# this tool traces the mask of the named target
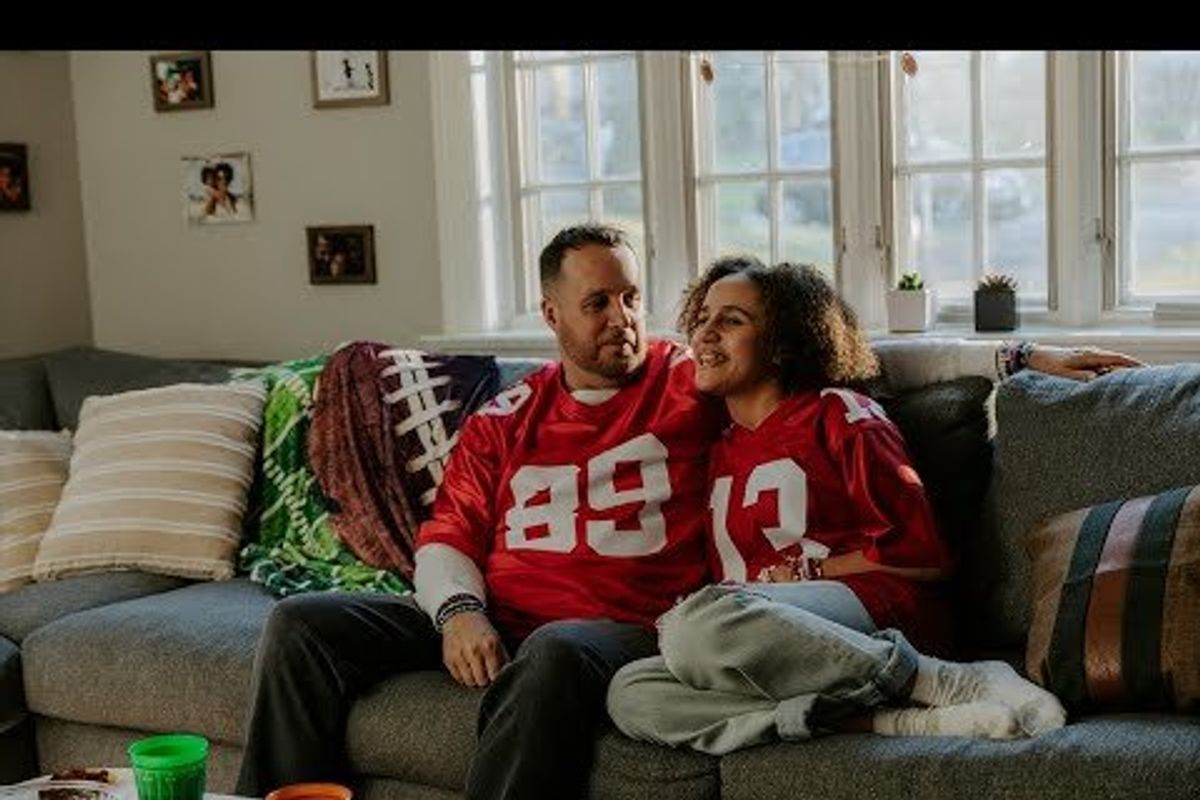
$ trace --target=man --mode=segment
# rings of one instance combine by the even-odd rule
[[[343,777],[348,773],[343,746],[347,714],[357,695],[391,673],[444,665],[459,683],[486,688],[478,722],[479,745],[468,777],[467,798],[569,798],[583,795],[609,679],[625,663],[657,652],[653,621],[679,598],[708,582],[703,543],[707,451],[726,421],[719,403],[695,392],[690,355],[676,344],[646,341],[635,255],[622,232],[601,224],[563,229],[541,252],[542,315],[556,335],[562,359],[504,391],[464,423],[430,519],[420,529],[416,559],[416,600],[372,595],[316,594],[292,597],[276,605],[263,636],[256,666],[256,690],[238,793],[257,796],[282,783]],[[994,375],[997,345],[941,343],[915,345],[928,356],[925,372],[936,380],[951,376],[972,360]],[[1002,351],[1047,371],[1090,370],[1134,363],[1114,354],[1018,348]],[[895,363],[902,381],[927,382],[913,350],[897,344]]]

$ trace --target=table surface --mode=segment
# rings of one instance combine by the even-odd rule
[[[116,778],[116,783],[106,784],[107,789],[125,800],[137,800],[137,795],[132,768],[110,768],[105,769]],[[240,796],[206,792],[204,796],[205,800],[253,800]],[[50,776],[42,776],[16,785],[34,784],[49,780]]]

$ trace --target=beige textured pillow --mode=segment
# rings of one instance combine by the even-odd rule
[[[32,574],[37,581],[78,573],[130,569],[201,579],[231,578],[253,467],[265,393],[260,382],[209,385],[183,384],[86,399],[81,408],[68,480],[50,526],[41,543]]]
[[[0,432],[0,592],[11,590],[28,582],[41,539],[50,522],[66,479],[71,450],[70,432],[30,431]]]

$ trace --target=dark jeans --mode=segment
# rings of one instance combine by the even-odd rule
[[[332,779],[348,783],[350,772],[344,745],[348,713],[356,698],[379,681],[397,672],[441,668],[441,643],[428,618],[411,599],[369,594],[322,593],[288,597],[274,608],[261,639],[255,665],[254,697],[237,794],[260,797],[282,784]],[[583,796],[591,762],[596,728],[605,717],[606,688],[613,674],[627,662],[657,653],[655,633],[641,627],[604,620],[564,620],[541,627],[517,647],[514,657],[484,694],[478,722],[478,748],[469,773],[466,797],[470,800],[489,798],[567,798]]]

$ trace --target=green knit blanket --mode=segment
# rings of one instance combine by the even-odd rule
[[[235,369],[235,379],[264,379],[267,391],[262,432],[262,445],[246,528],[250,540],[240,552],[240,569],[278,596],[321,590],[367,591],[396,594],[411,593],[411,585],[399,575],[364,564],[335,535],[329,521],[330,508],[307,462],[307,434],[311,419],[315,384],[329,356],[321,355],[253,369]]]

